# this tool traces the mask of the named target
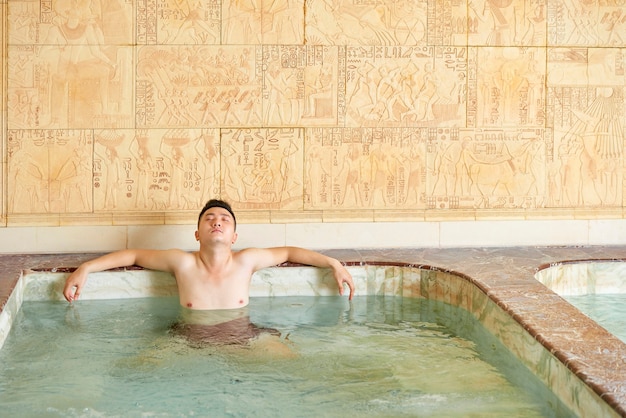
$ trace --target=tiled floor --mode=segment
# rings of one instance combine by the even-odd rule
[[[626,246],[605,247],[526,247],[437,249],[433,248],[357,249],[334,250],[324,252],[350,264],[398,264],[440,269],[457,273],[473,282],[516,319],[526,329],[585,382],[622,416],[626,416],[626,345],[589,319],[533,278],[536,271],[555,263],[574,261],[613,260],[626,261]],[[44,270],[55,269],[59,271],[75,267],[85,260],[92,258],[98,254],[0,255],[0,306],[4,306],[23,269]]]

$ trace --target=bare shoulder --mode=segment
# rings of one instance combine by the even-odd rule
[[[173,272],[179,268],[194,262],[195,258],[194,254],[180,249],[168,249],[166,250],[135,250],[135,256],[136,264],[148,268]]]
[[[264,268],[274,266],[286,261],[286,254],[280,246],[275,248],[249,248],[233,252],[233,259],[239,264],[248,266],[254,271]]]
[[[233,260],[241,264],[246,264],[252,262],[258,258],[262,256],[262,249],[258,248],[245,248],[247,249],[237,250],[232,252]]]
[[[179,249],[170,249],[172,250],[167,250],[168,252],[167,256],[173,261],[179,265],[184,266],[186,265],[197,264],[200,257],[200,251],[187,251]]]
[[[152,257],[161,257],[169,259],[173,259],[178,261],[182,261],[186,259],[190,259],[191,260],[195,257],[193,252],[183,250],[179,249],[166,249],[164,250],[149,250]]]

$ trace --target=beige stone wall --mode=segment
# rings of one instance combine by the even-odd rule
[[[3,226],[60,225],[123,225],[195,222],[195,214],[207,199],[218,196],[233,203],[243,223],[296,222],[412,221],[417,220],[623,218],[624,194],[626,11],[625,0],[476,0],[453,2],[419,1],[239,0],[77,0],[35,1],[5,0],[3,6],[3,86],[1,214]]]

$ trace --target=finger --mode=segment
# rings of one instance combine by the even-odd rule
[[[72,292],[72,288],[70,286],[68,289],[67,285],[63,292],[64,298],[69,302],[71,302],[73,298]]]
[[[349,296],[349,300],[352,300],[353,297],[355,292],[355,287],[353,283],[354,282],[349,282],[348,284],[350,291]]]
[[[75,285],[71,285],[73,286],[69,286],[64,292],[64,295],[66,300],[71,303],[73,301],[77,299],[80,293],[79,287]]]
[[[342,284],[340,287],[340,295],[343,295],[344,291],[343,286],[343,284],[346,284],[348,287],[350,291],[349,294],[349,300],[352,300],[352,298],[354,294],[354,285],[352,281],[353,280],[345,279],[344,279]]]
[[[338,285],[338,289],[339,295],[343,295],[344,290],[343,289],[343,284],[341,280],[340,279],[337,283]]]

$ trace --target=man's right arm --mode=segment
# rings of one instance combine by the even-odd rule
[[[148,269],[164,271],[173,273],[176,260],[180,260],[184,253],[182,250],[155,250],[128,249],[110,253],[86,262],[80,265],[66,280],[63,292],[65,299],[71,302],[78,298],[87,279],[89,273],[97,272],[115,268],[135,265],[143,267]]]

